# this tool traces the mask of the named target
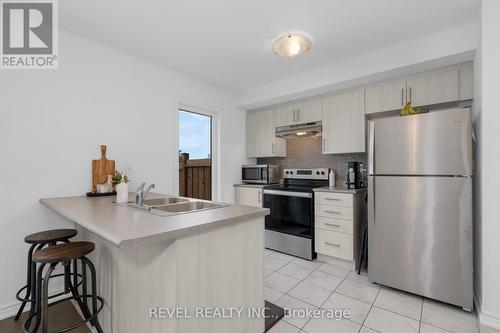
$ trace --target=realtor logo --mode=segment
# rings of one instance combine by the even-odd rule
[[[28,2],[7,0],[0,0],[1,31],[1,63],[0,67],[3,69],[56,69],[58,64],[57,47],[58,38],[57,13],[57,5],[56,0],[32,0]]]

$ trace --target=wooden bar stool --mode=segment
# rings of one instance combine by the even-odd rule
[[[41,333],[48,333],[48,307],[57,304],[72,300],[82,301],[85,311],[82,311],[85,319],[71,326],[51,333],[60,333],[69,331],[85,324],[90,321],[99,333],[104,333],[98,321],[97,315],[103,309],[104,303],[103,299],[97,295],[96,274],[95,268],[92,262],[85,256],[94,250],[95,246],[93,242],[71,242],[52,246],[36,251],[33,255],[33,261],[39,264],[36,281],[36,306],[35,311],[27,320],[24,325],[24,333],[28,333],[37,332],[38,324],[33,331],[29,330],[31,321],[35,316],[37,319],[36,323],[41,323]],[[77,286],[68,281],[68,286],[72,292],[72,296],[64,298],[50,304],[47,303],[49,299],[48,292],[50,277],[57,265],[62,264],[65,268],[65,272],[69,268],[72,262],[75,263],[78,259],[81,263],[82,271],[82,294],[80,295],[77,290]],[[91,294],[87,294],[87,267],[90,271],[90,279],[92,284]],[[91,312],[88,306],[87,298],[91,298],[92,308]],[[44,269],[48,264],[48,268],[44,276]]]
[[[50,245],[55,245],[59,242],[67,243],[72,238],[78,234],[77,230],[73,229],[54,229],[31,234],[24,238],[25,243],[31,244],[28,254],[27,267],[27,281],[25,286],[18,290],[16,294],[16,299],[22,302],[22,303],[15,317],[15,321],[18,321],[28,301],[32,304],[30,311],[30,316],[33,312],[35,300],[35,279],[36,265],[32,260],[33,253],[38,250]],[[57,277],[65,274],[58,274],[51,277]],[[23,291],[25,292],[24,298],[20,296]],[[60,295],[54,295],[51,297],[56,297]],[[65,272],[66,275],[69,272]],[[75,280],[76,282],[76,275]]]

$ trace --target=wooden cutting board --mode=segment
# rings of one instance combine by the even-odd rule
[[[106,152],[107,148],[106,145],[101,145],[101,159],[92,161],[92,191],[96,193],[97,184],[102,184],[107,182],[108,175],[115,175],[115,160],[108,160],[106,157]]]

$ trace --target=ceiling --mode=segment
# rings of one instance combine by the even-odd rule
[[[273,81],[338,62],[357,55],[474,21],[478,13],[480,0],[276,0],[72,0],[60,2],[60,22],[64,29],[127,52],[168,68],[193,76],[234,91],[239,92]],[[305,33],[313,39],[312,51],[302,57],[290,60],[279,58],[272,53],[271,43],[277,35],[295,31]]]

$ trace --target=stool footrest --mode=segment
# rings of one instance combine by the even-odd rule
[[[70,331],[87,323],[97,318],[97,315],[101,312],[104,307],[104,300],[99,296],[95,296],[98,301],[99,301],[99,305],[96,312],[89,317],[73,325],[60,330],[54,331],[49,333],[62,333]],[[48,307],[69,301],[78,299],[89,298],[91,299],[94,296],[90,295],[80,295],[76,297],[71,296],[64,298],[48,304]],[[29,330],[32,319],[39,314],[35,312],[29,316],[26,320],[23,326],[23,333],[35,333]]]
[[[27,285],[26,285],[17,291],[16,295],[16,299],[19,301],[24,302],[28,302],[32,303],[35,302],[35,299],[30,297],[31,298],[23,298],[20,296],[21,292],[27,289]],[[52,299],[68,293],[69,292],[60,292],[60,293],[49,296],[48,299]],[[77,277],[81,278],[80,279],[76,286],[77,287],[78,287],[83,283],[83,279],[82,274],[78,273],[77,272]],[[65,276],[65,274],[64,273],[60,273],[55,275],[51,275],[50,278],[53,278]],[[70,273],[70,276],[74,276],[74,273]]]

